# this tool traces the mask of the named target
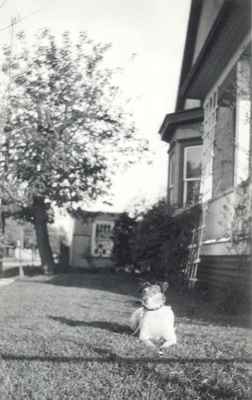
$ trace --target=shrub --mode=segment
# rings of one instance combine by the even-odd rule
[[[134,247],[134,255],[133,257],[136,264],[142,264],[149,265],[152,272],[156,275],[162,275],[162,246],[167,240],[171,240],[172,231],[171,228],[173,220],[172,215],[172,211],[163,200],[155,204],[148,210],[144,213],[140,221],[138,222],[135,234]]]
[[[199,207],[195,207],[180,213],[175,213],[173,209],[168,206],[165,201],[159,201],[146,212],[138,223],[135,233],[134,248],[134,254],[133,258],[136,264],[144,263],[149,264],[152,272],[159,278],[163,278],[168,279],[171,284],[178,285],[183,285],[183,273],[188,255],[188,245],[191,243],[192,231],[198,224],[201,211]]]
[[[113,231],[113,244],[112,257],[117,267],[125,267],[133,264],[133,243],[135,236],[136,220],[134,217],[130,217],[126,212],[121,214],[117,220],[115,221],[115,225]]]
[[[157,279],[165,279],[175,286],[180,286],[184,284],[184,277],[183,273],[188,255],[188,246],[191,242],[192,231],[194,227],[198,226],[201,209],[198,207],[191,208],[180,213],[175,213],[174,209],[168,206],[164,200],[160,200],[145,212],[142,214],[140,220],[136,217],[131,217],[126,213],[121,214],[115,225],[113,235],[114,244],[113,251],[113,258],[117,266],[124,267],[129,265],[142,272],[149,271]]]

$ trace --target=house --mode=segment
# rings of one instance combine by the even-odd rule
[[[112,233],[115,221],[118,217],[118,213],[104,212],[95,212],[80,210],[71,214],[73,224],[72,231],[72,236],[70,248],[70,266],[89,269],[96,268],[109,268],[113,267],[113,262],[111,257],[113,244]]]
[[[250,290],[252,267],[251,263],[252,199],[252,175],[251,80],[251,0],[192,0],[187,31],[175,112],[166,115],[159,131],[162,139],[169,144],[169,161],[167,199],[170,204],[176,207],[176,212],[180,213],[191,208],[196,204],[200,204],[202,211],[200,223],[190,249],[197,248],[193,262],[194,266],[188,269],[188,279],[208,286],[213,293],[218,293],[236,285],[240,288]]]

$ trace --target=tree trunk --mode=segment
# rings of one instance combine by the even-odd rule
[[[63,272],[66,272],[69,267],[69,247],[62,243],[60,245],[60,254],[59,261],[60,267]]]
[[[55,268],[52,252],[50,245],[47,226],[47,218],[46,207],[43,199],[34,199],[33,212],[34,220],[34,224],[36,235],[38,247],[42,265],[42,267],[46,273],[54,273],[54,266]]]

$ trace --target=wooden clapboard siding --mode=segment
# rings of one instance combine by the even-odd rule
[[[231,285],[235,285],[236,283],[242,287],[247,288],[248,290],[252,288],[252,268],[251,261],[248,256],[228,256],[202,256],[198,271],[198,279],[200,283],[205,283],[209,288],[214,289],[221,289],[227,288]]]

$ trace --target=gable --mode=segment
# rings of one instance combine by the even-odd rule
[[[234,55],[240,46],[246,45],[246,41],[251,29],[251,0],[192,0],[191,10],[190,14],[181,73],[176,106],[176,112],[185,109],[186,99],[194,99],[203,100],[206,95],[218,77]]]
[[[188,108],[184,103],[186,100],[183,95],[181,96],[180,89],[183,85],[194,65],[200,53],[219,14],[225,3],[229,2],[231,0],[191,0],[191,5],[188,23],[186,39],[184,49],[183,60],[182,64],[179,84],[179,88],[176,106],[176,111],[181,111]]]

